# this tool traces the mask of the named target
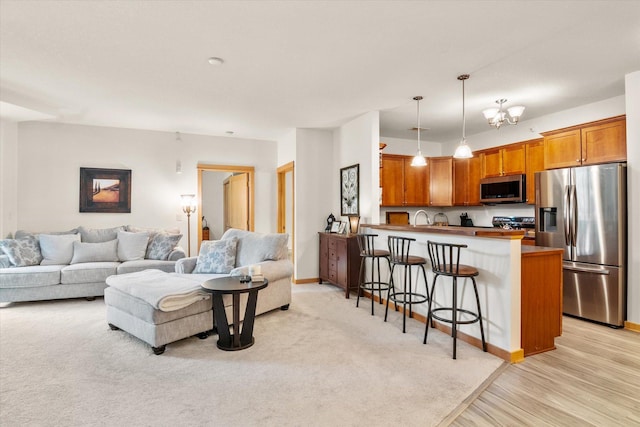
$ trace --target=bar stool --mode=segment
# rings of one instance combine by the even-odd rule
[[[388,236],[388,242],[390,257],[391,267],[389,293],[385,311],[385,323],[387,319],[389,305],[389,301],[394,301],[396,312],[398,303],[403,303],[403,333],[406,333],[406,306],[409,305],[409,317],[412,318],[412,305],[426,302],[429,298],[428,283],[426,277],[426,271],[424,266],[427,262],[425,258],[409,254],[410,245],[414,238],[410,238],[395,236]],[[422,270],[425,286],[426,295],[415,292],[412,287],[412,267],[418,267]],[[393,275],[396,265],[403,268],[403,276],[402,292],[397,292],[395,287]]]
[[[360,252],[361,261],[360,266],[359,281],[359,289],[357,299],[356,307],[358,307],[361,290],[366,290],[371,292],[371,315],[374,315],[374,291],[377,290],[379,295],[379,304],[382,304],[382,290],[388,291],[390,283],[381,281],[380,266],[380,260],[385,259],[389,265],[389,270],[391,267],[389,260],[389,251],[383,250],[375,249],[375,238],[378,234],[357,234],[356,236]],[[371,259],[371,273],[370,280],[367,281],[365,277],[365,268],[367,259]],[[377,263],[377,281],[374,275],[374,268]]]
[[[453,350],[453,359],[456,359],[457,325],[462,324],[469,324],[479,322],[480,328],[483,351],[487,352],[483,328],[481,311],[478,292],[475,277],[479,274],[477,269],[471,266],[465,265],[459,263],[461,249],[468,245],[460,244],[438,243],[439,242],[428,241],[428,250],[434,276],[433,283],[431,289],[431,299],[429,303],[428,315],[423,343],[426,344],[429,326],[433,319],[452,324]],[[457,307],[457,278],[471,278],[477,306],[477,314],[469,310]],[[432,309],[432,303],[434,298],[436,281],[439,276],[448,276],[453,278],[452,295],[452,303],[451,307],[441,307]],[[458,320],[458,312],[470,316],[468,320]],[[451,312],[450,318],[437,315],[438,312]]]

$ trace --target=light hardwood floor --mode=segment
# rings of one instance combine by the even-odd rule
[[[457,426],[640,426],[640,334],[622,329],[615,329],[564,316],[563,321],[563,335],[556,339],[556,350],[528,357],[522,363],[505,366],[500,372],[485,384],[485,388],[474,395],[440,425]]]

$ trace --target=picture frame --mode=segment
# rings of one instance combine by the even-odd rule
[[[79,212],[108,213],[131,213],[131,170],[119,169],[85,168],[81,166],[80,174]]]
[[[339,228],[338,233],[340,234],[344,234],[346,230],[347,222],[345,221],[341,221],[339,224]]]
[[[340,228],[341,222],[339,221],[333,221],[331,225],[330,233],[338,233]]]
[[[341,214],[342,216],[355,215],[359,215],[359,164],[349,166],[340,169],[340,196]]]

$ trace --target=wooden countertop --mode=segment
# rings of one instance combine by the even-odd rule
[[[431,233],[470,236],[495,238],[510,239],[522,239],[525,234],[524,230],[510,230],[499,228],[469,227],[453,226],[414,225],[367,224],[362,224],[361,227],[365,227],[373,229],[379,229],[396,231],[401,232]]]
[[[560,248],[547,247],[541,246],[532,246],[522,245],[521,252],[522,256],[532,256],[544,254],[555,253],[564,253],[564,250]]]

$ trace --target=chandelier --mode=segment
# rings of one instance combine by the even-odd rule
[[[499,104],[499,108],[491,108],[483,110],[483,116],[487,119],[490,126],[495,126],[498,130],[503,124],[516,125],[525,110],[525,106],[515,106],[508,108],[506,112],[503,109],[503,105],[508,100],[504,99],[495,100],[495,103]]]
[[[418,148],[416,156],[413,157],[411,164],[411,166],[418,166],[416,167],[426,166],[427,162],[426,163],[426,158],[422,155],[421,151],[420,136],[421,129],[420,124],[420,101],[424,98],[421,96],[416,96],[412,99],[416,100],[417,104],[417,148]]]

